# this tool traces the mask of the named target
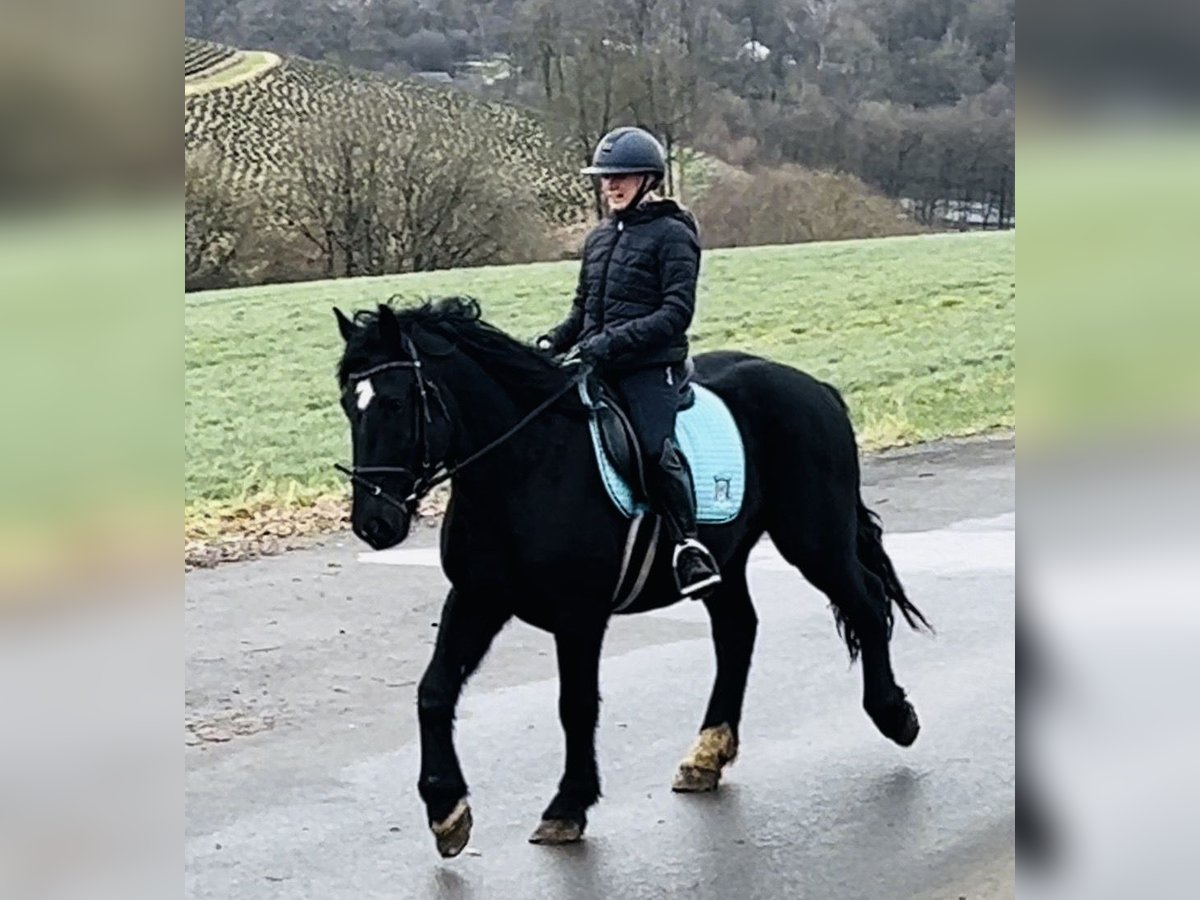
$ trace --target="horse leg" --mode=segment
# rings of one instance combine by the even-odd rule
[[[835,621],[852,659],[863,656],[863,707],[879,731],[902,746],[911,745],[920,729],[917,714],[893,676],[889,642],[892,638],[893,610],[897,608],[913,628],[929,624],[907,597],[882,542],[882,529],[860,496],[858,468],[851,443],[847,447],[845,460],[811,464],[818,474],[802,480],[794,467],[782,467],[771,473],[774,500],[766,529],[780,554],[832,602]]]
[[[456,706],[464,683],[478,666],[494,638],[510,616],[500,612],[491,604],[470,601],[452,589],[444,603],[434,654],[418,686],[418,711],[421,745],[421,770],[417,788],[426,806],[428,818],[440,854],[444,857],[457,856],[468,842],[472,825],[471,812],[466,800],[467,788],[453,743],[453,724]]]
[[[745,558],[726,567],[723,575],[724,581],[707,601],[717,662],[715,681],[699,736],[687,756],[680,764],[672,786],[675,792],[702,792],[716,790],[724,767],[734,761],[738,751],[738,733],[744,697],[758,621],[746,583]]]
[[[882,579],[860,560],[853,540],[837,549],[828,545],[806,553],[773,530],[772,539],[786,560],[798,567],[806,578],[827,596],[833,605],[836,621],[853,659],[861,654],[863,681],[863,707],[881,733],[902,746],[910,746],[919,733],[919,721],[902,688],[896,683],[891,665],[889,644],[891,631],[890,600]]]
[[[863,707],[881,733],[901,746],[911,746],[919,732],[919,722],[913,706],[906,698],[905,692],[895,681],[890,658],[890,626],[886,614],[889,602],[882,583],[876,575],[860,565],[857,571],[844,572],[826,591],[840,617],[843,630],[848,640],[851,633],[856,636],[861,649],[863,680]]]
[[[579,841],[586,827],[586,811],[600,797],[600,783],[595,756],[595,731],[599,713],[599,667],[605,624],[601,623],[559,632],[555,636],[560,681],[559,714],[565,736],[566,754],[564,771],[555,796],[542,815],[542,821],[529,839],[534,844],[564,844]]]

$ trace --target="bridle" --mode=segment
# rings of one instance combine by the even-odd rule
[[[433,463],[430,442],[430,427],[434,420],[429,398],[431,393],[437,397],[443,416],[449,418],[436,387],[427,383],[415,345],[405,335],[403,342],[410,359],[389,361],[349,374],[348,383],[355,384],[382,372],[397,369],[412,369],[415,373],[419,403],[416,409],[417,427],[421,449],[421,460],[418,472],[403,466],[347,466],[335,463],[335,469],[343,473],[355,484],[406,513],[440,481],[441,467]],[[365,475],[405,475],[413,482],[410,494],[402,500],[388,492]]]
[[[449,414],[437,385],[428,381],[415,345],[406,334],[402,340],[410,359],[385,362],[348,375],[348,383],[354,384],[381,372],[396,369],[412,369],[415,375],[419,404],[416,412],[418,433],[421,446],[421,460],[417,472],[402,466],[347,466],[335,463],[334,468],[348,477],[351,482],[410,516],[414,506],[437,486],[449,480],[462,470],[508,440],[575,388],[579,381],[587,376],[586,367],[580,366],[579,370],[567,383],[501,435],[453,465],[446,465],[444,461],[433,461],[430,443],[430,426],[434,423],[430,397],[435,398],[442,417],[450,424]],[[379,484],[367,477],[372,475],[405,475],[413,481],[410,493],[402,499],[384,490]]]

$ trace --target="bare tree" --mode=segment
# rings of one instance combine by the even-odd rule
[[[391,178],[383,220],[394,265],[401,271],[419,271],[514,261],[535,257],[544,252],[545,228],[534,196],[496,174],[485,158],[460,142],[409,138],[392,143],[389,155]]]
[[[561,67],[563,28],[563,13],[560,5],[552,0],[530,0],[517,8],[513,46],[518,62],[529,71],[535,72],[545,103],[551,103],[558,94],[564,77]]]
[[[687,52],[686,45],[670,29],[663,29],[662,37],[640,48],[631,61],[630,70],[633,76],[624,91],[626,105],[636,122],[649,130],[662,140],[667,154],[667,190],[673,193],[678,186],[674,183],[677,145],[692,138],[692,123],[699,105],[699,73],[693,57]]]
[[[527,260],[546,253],[546,229],[534,192],[520,190],[496,173],[494,163],[461,135],[447,130],[397,136],[378,126],[362,123],[354,126],[328,125],[326,131],[313,130],[286,220],[322,258],[326,277],[370,275]]]
[[[218,156],[203,149],[188,154],[185,161],[185,287],[189,290],[228,286],[236,282],[235,265],[244,250],[251,231],[253,203],[237,195],[223,178]]]
[[[559,76],[564,79],[564,90],[557,99],[555,106],[562,119],[573,122],[573,137],[580,162],[589,162],[595,147],[604,134],[614,127],[618,108],[618,73],[626,51],[597,31],[576,38],[573,54],[567,59],[565,67],[561,56],[558,61]],[[595,204],[597,215],[602,215],[601,195],[595,191]],[[565,82],[568,76],[570,81],[569,90]]]
[[[326,277],[383,274],[384,268],[385,234],[380,207],[383,190],[381,158],[384,152],[380,138],[370,126],[324,123],[307,130],[303,144],[307,150],[298,167],[298,182],[290,202],[285,208],[285,219],[320,253]]]
[[[519,30],[525,36],[518,46],[518,54],[526,69],[535,73],[550,115],[549,124],[557,127],[558,135],[581,163],[587,162],[600,138],[615,126],[628,107],[625,88],[630,77],[630,61],[636,48],[637,22],[636,8],[653,7],[655,0],[598,0],[583,4],[562,4],[549,0],[529,0],[520,9]],[[596,215],[603,213],[598,191],[594,197]]]
[[[901,208],[892,200],[883,196],[852,175],[812,171],[796,165],[759,169],[753,177],[740,172],[724,176],[695,204],[694,209],[704,226],[706,247],[721,247],[801,243],[806,241],[886,236],[919,232],[920,228],[903,216]]]
[[[785,19],[790,29],[806,36],[815,49],[815,58],[813,68],[819,73],[824,69],[827,59],[827,45],[830,37],[836,28],[841,0],[799,0],[793,4],[796,21],[792,19],[793,10],[785,8]]]

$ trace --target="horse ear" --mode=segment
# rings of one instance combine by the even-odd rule
[[[378,319],[381,337],[387,345],[398,345],[401,341],[401,329],[393,309],[385,304],[380,304],[378,311]]]
[[[344,340],[348,342],[357,330],[357,326],[337,307],[333,307],[333,311],[338,325],[339,331]]]

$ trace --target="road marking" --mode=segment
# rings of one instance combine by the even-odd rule
[[[965,520],[948,528],[918,532],[901,532],[884,535],[885,544],[897,567],[912,571],[921,570],[944,574],[992,569],[1012,569],[1015,565],[1015,514],[1007,514],[989,519]],[[358,554],[358,562],[398,566],[439,567],[441,563],[439,548],[400,548],[381,551],[363,551]],[[785,561],[770,541],[765,538],[751,554],[750,569],[762,571],[790,571],[793,567]]]
[[[437,567],[441,566],[440,552],[439,548],[404,548],[400,547],[381,551],[363,551],[358,554],[358,561],[366,563],[402,566]]]

